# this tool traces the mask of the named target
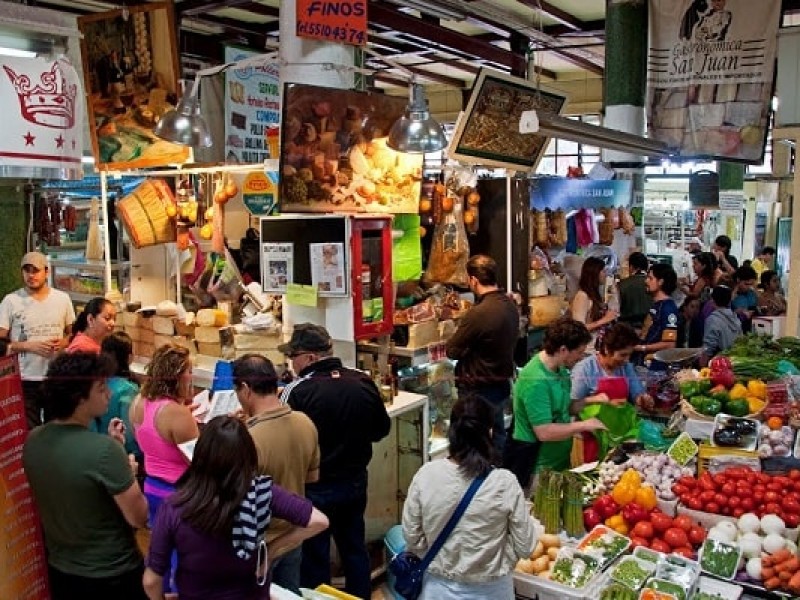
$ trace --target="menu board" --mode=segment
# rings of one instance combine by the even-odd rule
[[[47,580],[47,570],[42,535],[32,496],[22,463],[22,452],[27,430],[19,367],[16,356],[0,358],[0,524],[0,599],[12,599],[45,600],[50,597]]]
[[[240,69],[229,69],[225,74],[225,162],[231,164],[241,163],[248,164],[261,163],[266,159],[279,157],[280,98],[279,66],[276,62],[265,65]],[[225,62],[236,62],[260,54],[252,51],[228,46],[225,49]]]

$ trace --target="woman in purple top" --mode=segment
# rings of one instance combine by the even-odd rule
[[[220,416],[210,422],[199,437],[191,465],[177,483],[176,492],[161,505],[153,529],[143,584],[150,600],[163,599],[163,576],[169,569],[171,552],[176,549],[178,556],[176,580],[181,600],[269,600],[268,562],[269,554],[279,555],[281,548],[292,547],[327,528],[328,521],[325,515],[312,507],[311,502],[273,485],[271,478],[257,475],[257,451],[246,426],[236,418]],[[297,526],[271,542],[268,549],[264,543],[264,535],[271,516],[288,521]]]

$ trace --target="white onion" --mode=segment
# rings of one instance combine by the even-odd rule
[[[773,534],[782,535],[785,530],[785,523],[781,518],[773,514],[766,514],[761,520],[761,529],[766,534]]]
[[[771,533],[764,538],[763,542],[763,546],[764,550],[770,554],[777,552],[785,547],[786,541],[780,534]]]
[[[745,533],[757,533],[761,526],[758,516],[753,513],[745,513],[738,518],[738,526],[739,530]]]
[[[749,577],[753,578],[751,579],[761,580],[761,559],[757,557],[752,557],[747,561],[746,566],[746,571]]]

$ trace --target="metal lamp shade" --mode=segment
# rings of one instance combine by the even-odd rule
[[[159,121],[154,129],[154,134],[162,139],[179,144],[194,147],[210,147],[212,143],[212,137],[205,119],[201,115],[199,102],[196,95],[191,94],[182,97],[175,109],[164,114]]]
[[[407,108],[405,115],[396,121],[390,130],[387,142],[388,147],[400,152],[409,153],[425,153],[438,151],[447,146],[447,140],[440,124],[430,116],[428,106],[423,87],[417,84],[411,84],[410,103]]]

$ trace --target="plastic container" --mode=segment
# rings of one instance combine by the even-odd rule
[[[680,434],[670,446],[666,454],[674,460],[681,466],[685,466],[698,452],[698,446],[686,432]],[[684,456],[679,449],[684,446],[688,449]],[[675,457],[677,453],[680,457]]]
[[[604,525],[597,525],[579,542],[577,549],[582,552],[597,558],[603,568],[612,562],[619,556],[628,550],[631,542],[629,538],[612,530]],[[618,550],[614,552],[610,552],[603,548],[598,547],[594,542],[602,537],[606,543],[619,542]]]
[[[729,544],[715,540],[711,540],[707,539],[703,544],[700,550],[699,557],[699,562],[702,570],[707,573],[720,578],[729,580],[733,579],[736,575],[741,557],[742,551],[738,544]],[[716,572],[709,569],[710,565],[704,562],[707,555],[712,552],[716,552],[726,554],[731,556],[735,556],[735,560],[730,559],[731,569],[726,572]]]
[[[602,572],[594,576],[584,587],[579,589],[573,588],[533,575],[513,571],[514,588],[516,596],[524,598],[536,598],[540,600],[595,600],[600,597],[601,590],[610,582],[608,575]]]
[[[610,571],[610,578],[614,581],[635,590],[639,589],[644,585],[646,581],[656,570],[656,564],[650,561],[640,559],[634,556],[628,556],[622,558]],[[633,563],[641,569],[642,573],[641,578],[637,578],[629,581],[621,577],[620,573],[625,569],[627,565]]]
[[[743,587],[729,583],[713,578],[705,576],[701,576],[698,584],[697,591],[718,595],[727,600],[739,600],[743,592]]]
[[[732,448],[750,451],[756,450],[758,443],[761,426],[759,422],[753,419],[749,419],[744,417],[737,417],[719,412],[714,419],[714,433],[724,427],[727,420],[732,419],[734,420],[739,419],[751,423],[755,429],[754,433],[742,436],[742,444],[737,446],[720,446],[715,443],[713,433],[710,440],[711,445],[722,448],[726,450]]]
[[[750,459],[754,470],[760,470],[760,461],[757,452],[750,450],[745,450],[729,447],[718,447],[705,443],[700,443],[698,453],[698,476],[709,470],[709,464],[711,459],[715,457],[728,456]]]

